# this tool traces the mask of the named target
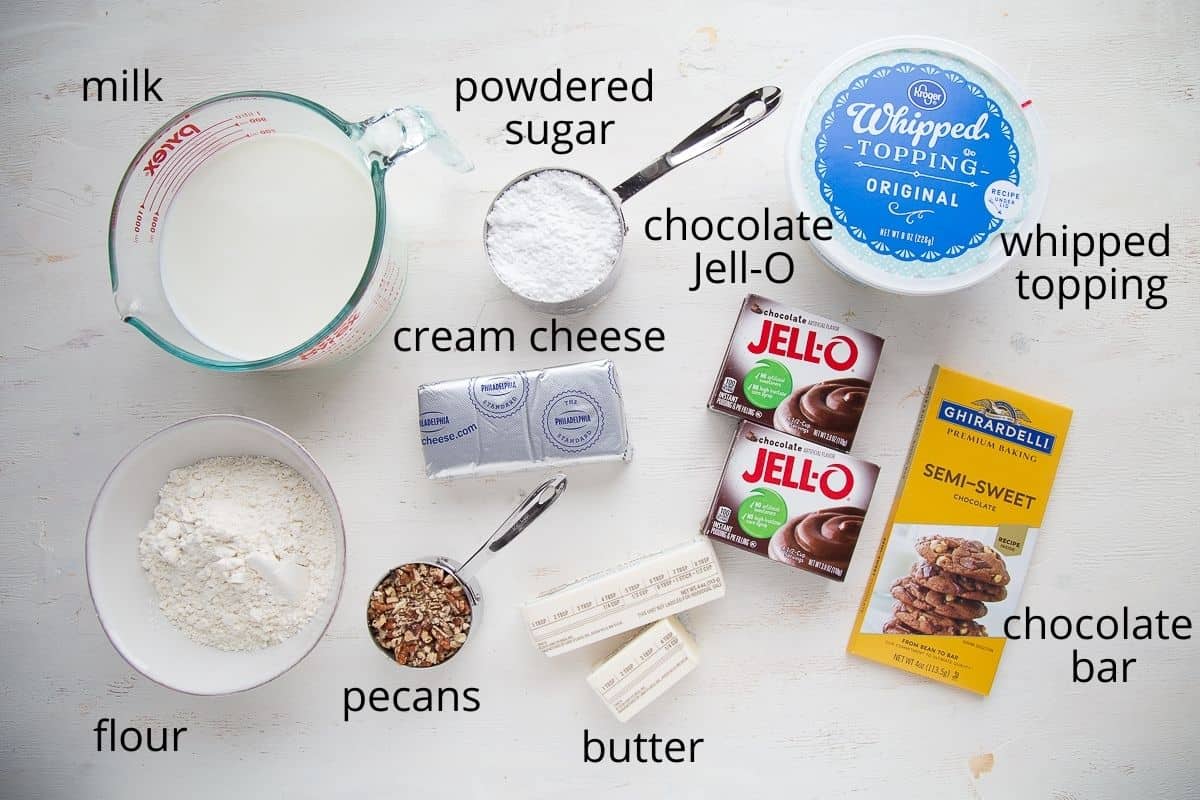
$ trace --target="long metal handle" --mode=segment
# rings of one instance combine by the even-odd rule
[[[458,578],[463,581],[469,580],[492,555],[503,548],[553,504],[566,488],[567,478],[562,474],[557,474],[535,488],[496,530],[463,564],[458,571]]]
[[[774,111],[780,104],[782,93],[778,87],[766,86],[749,93],[736,101],[706,122],[654,162],[613,189],[622,203],[672,169],[716,147],[755,125]]]

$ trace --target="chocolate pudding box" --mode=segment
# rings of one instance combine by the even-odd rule
[[[708,404],[709,408],[844,452],[849,452],[873,381],[884,339],[838,322],[795,309],[757,295],[748,295],[744,300]]]
[[[898,494],[894,503],[848,645],[848,651],[883,664],[984,695],[989,694],[1005,644],[1004,620],[1019,611],[1019,597],[1033,554],[1071,418],[1071,409],[942,367],[935,366]]]
[[[878,466],[751,423],[741,422],[731,445],[724,470],[704,527],[704,534],[725,543],[837,581],[843,581],[878,477]]]

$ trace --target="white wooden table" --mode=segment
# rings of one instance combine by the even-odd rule
[[[1197,236],[1200,17],[1190,3],[720,3],[325,3],[8,3],[0,14],[0,209],[0,762],[2,797],[317,797],[382,795],[410,797],[762,797],[771,789],[796,797],[1055,798],[1198,797],[1195,734],[1200,716],[1193,641],[1090,648],[1139,658],[1128,686],[1072,685],[1070,643],[1010,644],[991,697],[983,699],[846,656],[845,643],[896,484],[930,365],[937,360],[1068,403],[1077,413],[1024,599],[1041,614],[1198,612],[1198,510]],[[466,659],[417,682],[379,657],[361,629],[362,606],[372,580],[406,555],[467,552],[537,479],[532,475],[447,484],[425,480],[414,432],[414,386],[424,381],[583,359],[566,354],[398,354],[387,332],[356,358],[335,367],[282,374],[226,376],[184,366],[119,322],[110,299],[104,241],[113,188],[145,136],[179,108],[222,91],[262,87],[298,92],[355,119],[405,101],[428,105],[476,161],[476,171],[456,177],[417,157],[391,177],[409,245],[410,282],[394,325],[509,324],[524,332],[538,322],[487,274],[478,237],[493,192],[515,174],[545,163],[575,166],[615,184],[734,97],[769,82],[785,89],[785,108],[759,128],[647,190],[631,204],[626,273],[612,298],[583,320],[592,325],[662,325],[667,352],[618,355],[638,454],[629,466],[576,473],[563,503],[485,578],[491,613]],[[889,340],[855,452],[882,464],[882,480],[847,582],[837,586],[722,547],[729,597],[686,615],[706,658],[702,668],[628,727],[613,722],[583,681],[604,643],[548,662],[526,640],[515,606],[540,588],[677,541],[695,531],[713,491],[732,425],[703,406],[743,288],[726,286],[687,293],[694,248],[647,242],[640,221],[668,206],[687,215],[790,211],[782,149],[799,96],[816,71],[851,45],[900,31],[940,34],[976,47],[1008,67],[1034,97],[1048,128],[1054,176],[1045,222],[1120,231],[1172,228],[1172,259],[1120,268],[1170,274],[1166,310],[1110,301],[1088,311],[1018,301],[1013,271],[947,299],[908,300],[853,287],[826,271],[805,244],[790,247],[802,266],[792,285],[751,289],[874,330]],[[351,539],[346,588],[330,632],[307,660],[276,682],[239,696],[203,700],[172,693],[135,674],[106,642],[86,592],[82,555],[87,512],[104,475],[129,447],[169,423],[211,411],[241,412],[279,425],[310,447],[339,494]],[[556,67],[584,76],[655,74],[654,103],[533,110],[544,117],[615,118],[611,145],[560,156],[501,143],[502,124],[528,110],[494,103],[453,111],[456,76],[543,74]],[[342,687],[479,686],[483,707],[475,714],[364,714],[342,722]],[[695,765],[584,765],[583,728],[597,735],[704,737]],[[96,753],[93,727],[100,716],[128,725],[187,725],[181,753]],[[82,103],[80,79],[139,66],[161,76],[162,104]],[[969,760],[993,753],[992,772],[974,780]],[[1056,275],[1065,265],[1050,260],[1025,266]]]

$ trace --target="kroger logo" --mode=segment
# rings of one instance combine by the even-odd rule
[[[923,110],[933,110],[941,107],[946,101],[946,93],[942,86],[934,80],[922,79],[914,82],[908,87],[908,98],[914,106]]]
[[[439,431],[448,426],[450,422],[449,415],[436,411],[428,411],[422,413],[419,419],[420,429],[422,433],[434,433]]]

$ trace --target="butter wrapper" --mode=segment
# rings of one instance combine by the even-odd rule
[[[589,462],[628,460],[632,455],[618,376],[613,361],[605,360],[519,372],[487,375],[423,385],[418,388],[419,429],[428,478],[451,478],[492,474]]]

